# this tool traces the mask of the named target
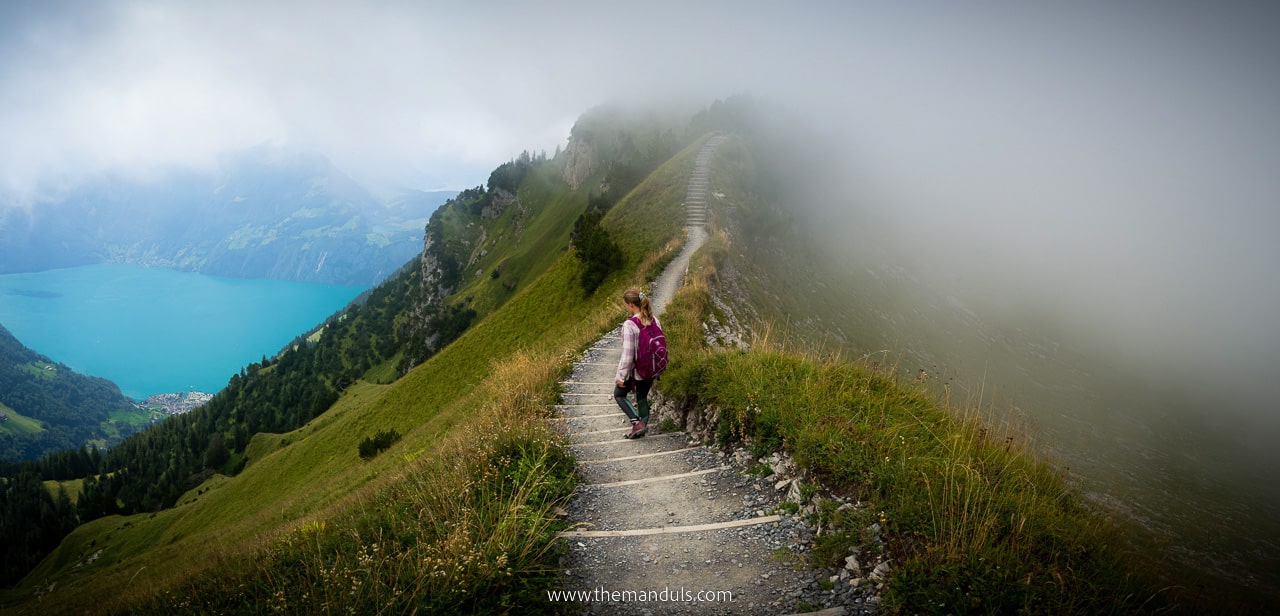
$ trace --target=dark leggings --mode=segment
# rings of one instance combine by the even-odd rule
[[[629,389],[615,386],[614,395],[616,401],[624,413],[633,421],[643,421],[647,423],[649,418],[649,407],[647,397],[653,381],[649,380],[634,380],[637,402],[636,407],[633,407],[627,397]]]

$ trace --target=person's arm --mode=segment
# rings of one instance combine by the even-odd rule
[[[622,344],[622,350],[615,378],[615,384],[620,387],[624,387],[627,380],[631,378],[634,367],[639,330],[630,319],[623,323],[621,332]]]

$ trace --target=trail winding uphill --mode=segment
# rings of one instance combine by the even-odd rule
[[[612,398],[613,379],[621,348],[620,327],[596,342],[576,365],[567,381],[556,421],[570,435],[584,481],[567,510],[571,529],[561,535],[569,548],[564,560],[568,588],[591,614],[784,614],[849,603],[825,610],[824,614],[862,613],[873,607],[852,594],[835,592],[819,581],[823,574],[800,566],[802,547],[813,534],[800,517],[776,514],[781,493],[770,481],[743,472],[750,455],[730,455],[693,441],[681,432],[664,433],[652,424],[647,437],[625,440],[630,425]],[[691,256],[704,242],[710,159],[723,137],[711,138],[698,154],[686,197],[688,242],[654,285],[653,305],[660,314],[684,277]]]

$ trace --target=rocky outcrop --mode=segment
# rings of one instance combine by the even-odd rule
[[[491,193],[492,198],[488,204],[481,210],[480,216],[482,220],[487,221],[493,220],[500,216],[509,206],[520,203],[518,196],[502,188],[494,188]]]
[[[439,240],[428,232],[424,242],[424,247],[421,257],[421,264],[423,300],[421,303],[425,305],[437,305],[454,290],[445,280],[445,274],[442,264],[442,259],[433,248],[439,245]]]
[[[561,154],[564,158],[562,177],[570,187],[576,190],[598,169],[598,156],[591,144],[584,139],[571,137],[567,147]]]

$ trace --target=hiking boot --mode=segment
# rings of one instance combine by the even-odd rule
[[[633,424],[631,432],[624,438],[632,439],[644,436],[647,431],[647,426],[644,421],[640,421]]]

